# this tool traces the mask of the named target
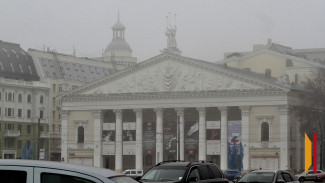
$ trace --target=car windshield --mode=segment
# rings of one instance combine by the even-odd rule
[[[178,181],[182,179],[185,173],[185,167],[163,167],[165,168],[160,167],[158,168],[154,168],[148,171],[141,179],[141,181],[145,182],[146,181],[164,182],[167,181]]]
[[[123,176],[117,176],[119,177],[114,177],[108,178],[111,180],[117,183],[138,183],[137,181],[129,177]]]
[[[238,183],[269,183],[273,182],[273,181],[275,174],[274,172],[250,172],[248,173],[247,173],[240,179]]]

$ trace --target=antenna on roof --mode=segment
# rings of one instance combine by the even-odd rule
[[[120,22],[120,18],[119,9],[118,10],[118,22]]]

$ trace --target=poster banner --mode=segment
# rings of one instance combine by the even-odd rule
[[[241,141],[241,133],[242,123],[239,119],[239,121],[228,121],[228,169],[231,170],[242,170],[243,168],[242,163],[244,154],[243,153],[243,147]]]
[[[207,121],[206,124],[207,125],[206,130],[207,149],[207,155],[220,155],[220,140],[221,134],[220,125],[220,121]]]
[[[103,131],[102,144],[103,142],[102,151],[102,155],[115,155],[115,123],[103,123]]]
[[[122,136],[123,140],[123,155],[135,155],[136,151],[136,130],[136,123],[134,122],[124,122],[123,125],[123,132]]]
[[[155,142],[156,140],[156,123],[154,122],[146,122],[144,123],[143,124],[143,154],[146,155],[153,155],[155,154],[156,146]]]
[[[177,126],[176,121],[172,122],[168,122],[164,123],[163,135],[164,149],[164,154],[177,153],[177,135],[176,137],[177,130]]]
[[[199,126],[198,122],[191,121],[193,122],[185,122],[184,133],[185,131],[184,135],[185,139],[184,141],[185,145],[185,153],[188,153],[189,155],[193,155],[198,152],[198,134]]]

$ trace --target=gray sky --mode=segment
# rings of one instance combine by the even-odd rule
[[[231,0],[95,0],[0,0],[0,40],[18,43],[26,50],[32,48],[41,50],[45,45],[62,53],[73,54],[73,44],[77,51],[77,56],[98,57],[110,42],[112,38],[112,32],[111,28],[117,20],[117,12],[120,11],[120,20],[126,27],[125,36],[133,51],[133,56],[138,58],[138,62],[148,59],[160,53],[162,49],[166,47],[166,17],[169,11],[177,14],[176,22],[177,28],[176,38],[178,46],[184,56],[210,61],[222,60],[224,52],[241,51],[250,51],[253,44],[265,44],[270,37],[274,42],[297,49],[304,48],[325,48],[325,1],[321,0],[248,0],[235,1]]]

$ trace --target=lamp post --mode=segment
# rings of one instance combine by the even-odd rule
[[[40,151],[40,119],[41,119],[39,116],[38,121],[38,130],[37,145],[37,155],[38,157],[35,159],[40,160],[40,154],[39,156]]]
[[[177,113],[177,159],[180,160],[180,118],[179,120],[180,116],[178,112]]]

